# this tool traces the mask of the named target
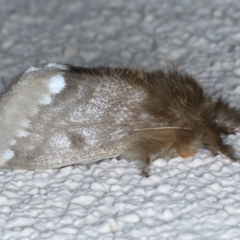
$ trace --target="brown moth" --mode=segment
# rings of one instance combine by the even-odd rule
[[[159,70],[148,72],[136,69],[103,67],[84,68],[64,64],[50,63],[49,64],[29,67],[26,71],[16,77],[3,93],[0,98],[0,168],[39,170],[56,168],[74,164],[89,162],[113,156],[120,155],[129,159],[142,161],[142,173],[147,177],[150,162],[158,158],[168,159],[178,156],[184,157],[193,156],[199,148],[205,146],[215,155],[221,153],[235,160],[234,153],[232,147],[223,143],[220,134],[233,134],[240,125],[240,111],[231,107],[221,98],[215,101],[206,93],[192,76],[174,67],[168,71]]]

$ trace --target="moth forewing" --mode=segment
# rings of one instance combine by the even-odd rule
[[[142,103],[147,97],[146,93],[139,84],[127,82],[121,75],[121,71],[116,72],[112,69],[110,73],[104,75],[104,70],[99,69],[97,73],[92,72],[82,68],[78,69],[71,69],[69,65],[50,64],[46,65],[28,68],[8,91],[3,94],[0,107],[1,123],[1,158],[0,163],[2,168],[43,169],[54,168],[103,158],[122,153],[126,148],[131,140],[134,128],[146,128],[156,126],[151,116],[142,111]]]

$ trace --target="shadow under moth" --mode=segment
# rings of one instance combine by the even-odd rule
[[[139,160],[142,164],[142,174],[147,177],[149,163],[158,158],[170,159],[177,156],[186,157],[193,156],[200,147],[207,147],[214,155],[221,153],[235,161],[233,147],[223,143],[221,134],[234,134],[240,124],[240,111],[229,106],[221,97],[214,101],[203,90],[193,76],[175,67],[165,71],[159,70],[149,72],[137,69],[102,67],[85,68],[65,64],[49,63],[49,64],[30,67],[14,79],[0,97],[0,168],[38,170],[56,168],[74,164],[85,163],[118,155],[131,160]]]

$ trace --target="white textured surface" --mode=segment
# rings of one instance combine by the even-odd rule
[[[16,170],[0,170],[0,239],[157,239],[240,239],[240,164],[231,162],[221,156],[211,157],[209,152],[202,150],[194,157],[184,161],[179,158],[170,161],[158,160],[151,165],[150,178],[141,178],[137,163],[130,163],[125,160],[106,160],[88,167],[82,165],[54,170],[36,172]],[[176,1],[172,0],[166,1],[153,0],[147,1],[107,0],[96,1],[90,0],[74,1],[54,0],[48,2],[38,1],[0,0],[0,83],[2,88],[16,75],[30,65],[48,62],[63,62],[83,66],[108,64],[113,65],[139,66],[149,70],[162,65],[168,60],[175,60],[186,70],[195,74],[206,90],[216,95],[221,94],[229,100],[232,106],[240,106],[240,47],[239,43],[240,5],[238,0],[220,1],[198,1],[190,0]],[[240,134],[229,136],[226,141],[231,142],[240,154]],[[53,136],[53,144],[66,144],[56,141],[57,136]]]

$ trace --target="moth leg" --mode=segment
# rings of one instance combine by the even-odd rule
[[[149,166],[151,161],[150,157],[147,155],[146,155],[144,160],[144,164],[142,168],[142,175],[145,177],[149,177],[148,170],[149,170]]]
[[[199,137],[194,135],[192,130],[180,129],[160,129],[156,130],[141,131],[137,133],[135,141],[132,142],[126,151],[123,155],[130,159],[134,160],[137,159],[141,161],[142,165],[142,172],[143,176],[148,176],[148,168],[152,160],[159,158],[163,158],[167,160],[177,156],[186,157],[193,156],[198,149],[201,143],[198,138]]]
[[[148,172],[149,166],[152,160],[154,160],[160,157],[165,157],[166,154],[162,153],[165,151],[166,153],[166,148],[168,148],[169,143],[151,138],[149,138],[141,137],[132,142],[131,143],[123,154],[123,158],[124,156],[130,160],[136,160],[140,162],[141,166],[141,172],[144,177],[149,177]]]

